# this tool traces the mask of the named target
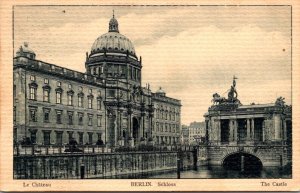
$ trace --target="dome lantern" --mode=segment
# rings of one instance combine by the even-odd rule
[[[118,26],[118,22],[115,18],[114,13],[114,9],[113,11],[113,16],[110,21],[109,24],[109,32],[118,32],[119,34]]]

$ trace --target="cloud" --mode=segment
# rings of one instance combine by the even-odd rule
[[[76,70],[84,72],[85,52],[90,50],[93,43],[98,36],[107,32],[112,9],[116,9],[116,16],[119,22],[120,32],[128,37],[135,44],[136,54],[143,56],[143,84],[150,83],[153,92],[161,85],[170,97],[181,99],[182,103],[182,122],[186,124],[203,119],[203,115],[211,103],[211,95],[216,92],[226,96],[232,82],[232,75],[238,76],[237,85],[240,100],[245,104],[252,102],[261,103],[273,102],[277,96],[283,95],[289,103],[291,99],[290,92],[291,64],[290,57],[290,11],[289,7],[178,7],[89,7],[64,7],[65,13],[62,12],[62,7],[19,8],[15,10],[15,35],[14,44],[16,49],[25,41],[29,42],[32,49],[36,51],[37,59]]]
[[[232,82],[232,76],[237,74],[241,101],[246,104],[251,102],[262,103],[274,102],[277,96],[282,93],[289,102],[291,97],[290,92],[291,77],[290,64],[290,40],[284,36],[279,32],[267,32],[256,26],[250,25],[245,25],[230,31],[225,31],[215,26],[210,26],[189,30],[183,32],[174,37],[164,36],[154,44],[138,47],[139,52],[143,57],[144,64],[143,75],[144,82],[151,82],[153,87],[163,86],[168,95],[182,100],[182,105],[183,122],[188,123],[194,120],[199,120],[207,110],[210,104],[211,97],[213,93],[217,92],[226,96]]]

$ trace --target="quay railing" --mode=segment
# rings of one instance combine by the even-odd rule
[[[78,153],[83,154],[83,153],[87,154],[98,153],[111,153],[113,149],[104,146],[90,145],[76,145],[78,146],[64,145],[60,146],[56,145],[15,145],[14,148],[14,155],[44,155],[63,154]]]
[[[121,152],[119,153],[126,152],[157,152],[170,151],[174,152],[183,151],[194,151],[196,146],[182,145],[140,145],[136,147],[127,147],[123,146],[119,147],[108,147],[104,145],[100,146],[101,145],[78,145],[74,146],[70,145],[23,145],[17,144],[19,145],[14,145],[14,150],[13,152],[14,156],[25,155],[48,155],[71,154],[93,154],[110,153]]]

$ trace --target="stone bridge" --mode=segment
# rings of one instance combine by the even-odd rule
[[[225,161],[231,157],[237,157],[245,155],[255,158],[257,162],[259,162],[264,166],[284,166],[291,161],[291,157],[288,152],[288,146],[284,145],[276,145],[272,146],[266,145],[246,145],[242,146],[238,145],[216,145],[214,146],[199,147],[198,156],[199,164],[205,164],[219,166],[223,166]]]

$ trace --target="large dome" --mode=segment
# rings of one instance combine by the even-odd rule
[[[101,53],[105,52],[110,53],[120,53],[129,54],[136,57],[135,50],[133,45],[131,41],[125,36],[119,33],[118,24],[117,20],[115,19],[114,14],[109,23],[109,32],[102,35],[97,38],[93,44],[91,50],[91,54]]]
[[[131,41],[125,36],[117,32],[109,32],[107,33],[102,35],[96,39],[92,46],[91,51],[93,53],[97,53],[105,50],[108,52],[118,52],[127,53],[127,49],[130,55],[135,55],[135,50],[133,45]]]

